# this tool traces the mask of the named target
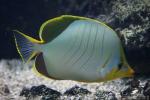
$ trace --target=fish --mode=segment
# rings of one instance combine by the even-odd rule
[[[118,34],[114,30],[104,23],[98,20],[85,17],[76,16],[70,15],[62,15],[57,17],[56,17],[45,22],[41,25],[39,32],[39,40],[31,37],[17,30],[13,30],[15,42],[17,50],[23,61],[23,62],[28,63],[32,59],[36,60],[34,62],[33,69],[42,76],[49,78],[47,79],[64,80],[70,80],[82,82],[102,82],[112,80],[119,78],[128,77],[134,77],[134,70],[129,65],[126,59],[123,47],[120,39]]]

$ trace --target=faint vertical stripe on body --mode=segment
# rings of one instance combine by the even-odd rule
[[[74,62],[72,64],[74,67],[77,63],[79,67],[83,62],[81,59],[83,57],[87,50],[89,42],[90,35],[91,29],[92,24],[88,22],[83,22],[86,24],[86,28],[83,29],[85,33],[83,34],[85,34],[83,38],[83,40],[85,40],[83,43],[83,49],[79,49],[78,52],[82,54],[78,55],[77,56],[76,60],[74,60]],[[81,63],[78,64],[79,60]]]
[[[82,33],[85,26],[85,24],[81,22],[79,25],[80,25],[80,27],[76,34],[77,34],[78,38],[77,36],[77,41],[73,48],[72,47],[72,52],[69,58],[68,57],[68,62],[67,60],[66,64],[71,65],[71,61],[75,58],[74,57],[76,54],[78,50],[79,49],[82,42],[82,38],[83,34]],[[79,23],[79,22],[78,21],[78,23]]]
[[[90,60],[93,55],[94,51],[94,48],[96,40],[98,28],[96,27],[98,26],[97,23],[91,23],[93,24],[91,28],[92,32],[91,30],[91,38],[90,36],[91,44],[89,50],[92,50],[88,52],[90,52],[87,58],[88,59],[84,58],[86,59],[84,63],[83,63],[81,67],[84,67],[85,70],[89,68],[87,67],[91,67],[93,66],[89,66],[87,65],[88,61],[91,62]]]

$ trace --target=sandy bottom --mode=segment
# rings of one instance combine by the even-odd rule
[[[65,91],[74,86],[77,85],[80,87],[84,88],[92,92],[92,93],[81,98],[84,100],[92,100],[96,98],[95,95],[96,91],[110,91],[114,93],[118,99],[121,98],[120,93],[124,88],[126,88],[125,84],[127,79],[125,80],[119,79],[112,81],[97,83],[86,83],[78,82],[67,80],[58,80],[46,79],[35,74],[33,70],[31,70],[31,68],[33,61],[29,64],[27,65],[23,64],[20,60],[11,60],[7,61],[5,60],[1,60],[0,63],[0,100],[25,100],[25,97],[19,96],[21,91],[25,87],[31,88],[33,86],[37,86],[43,84],[50,88],[58,91],[63,94]],[[62,95],[60,98],[60,99],[65,100],[77,100],[79,99],[78,97],[68,96],[70,97]],[[4,91],[6,87],[9,89],[9,93],[8,93]],[[34,100],[40,100],[38,97]],[[145,84],[145,82],[140,83],[143,84]]]

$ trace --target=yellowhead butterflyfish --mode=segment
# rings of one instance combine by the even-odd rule
[[[34,70],[35,68],[40,74],[49,78],[61,80],[74,80],[84,82],[98,82],[120,78],[125,77],[129,77],[133,76],[134,71],[129,65],[126,60],[120,39],[115,31],[105,24],[99,21],[92,19],[83,17],[68,15],[62,15],[62,16],[51,19],[42,24],[41,29],[40,27],[39,34],[40,40],[35,39],[24,34],[20,31],[14,30],[15,41],[17,49],[20,55],[24,62],[28,62],[35,56]]]

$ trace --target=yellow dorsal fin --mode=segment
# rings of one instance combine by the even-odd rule
[[[51,19],[42,24],[42,26],[40,28],[39,33],[40,39],[46,42],[50,42],[52,40],[64,31],[73,21],[78,20],[92,20],[97,22],[106,26],[112,30],[110,27],[103,23],[99,21],[92,19],[84,17],[75,16],[69,15],[62,15],[62,16]]]

